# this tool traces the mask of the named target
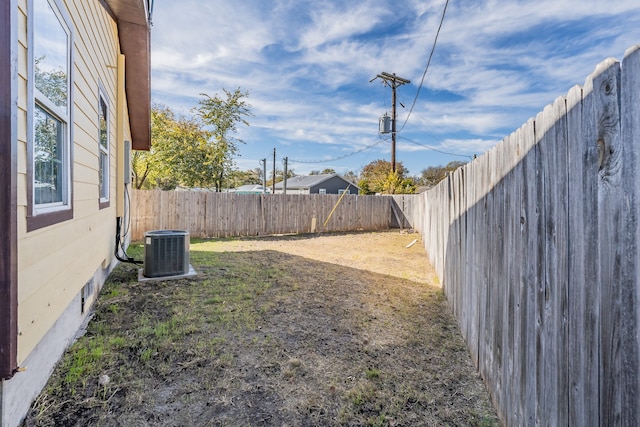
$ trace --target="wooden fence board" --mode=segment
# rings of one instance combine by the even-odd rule
[[[494,255],[495,250],[493,236],[495,232],[494,222],[495,218],[495,206],[494,202],[495,192],[495,185],[492,179],[492,169],[496,168],[495,159],[495,150],[491,150],[486,155],[487,168],[483,171],[487,192],[484,199],[484,224],[483,241],[484,253],[479,261],[483,268],[481,275],[482,286],[485,291],[481,310],[484,314],[481,328],[480,347],[481,357],[480,361],[481,373],[488,383],[495,384],[497,379],[493,370],[495,354],[493,342],[494,331],[493,324],[495,316],[492,304],[495,298],[494,283],[492,279]],[[494,403],[499,408],[498,398],[499,398],[498,386],[496,384],[496,392],[492,394]]]
[[[640,152],[640,49],[630,49],[621,66],[614,60],[603,61],[587,79],[583,88],[576,86],[488,152],[414,200],[416,207],[403,205],[403,213],[422,234],[424,246],[441,280],[474,362],[488,386],[500,416],[506,425],[639,425],[640,402],[640,273],[639,269],[640,211]]]
[[[622,154],[620,135],[620,121],[619,100],[620,68],[616,60],[608,60],[597,66],[593,79],[593,96],[596,114],[594,118],[599,152],[599,169],[597,177],[598,209],[598,233],[600,302],[600,378],[619,378],[621,374],[619,351],[622,339],[618,326],[620,322],[620,306],[621,266],[624,223],[621,200],[625,197],[621,174]],[[602,381],[600,390],[601,420],[618,426],[621,418],[621,389],[611,381]]]
[[[314,217],[316,222],[316,232],[327,232],[361,230],[379,230],[391,228],[391,197],[346,195],[341,200],[339,195],[250,195],[227,193],[199,192],[171,192],[156,190],[133,190],[131,194],[131,232],[132,240],[141,240],[145,231],[160,229],[177,229],[189,231],[192,237],[213,237],[246,236],[272,234],[305,233],[311,232],[311,225]],[[334,211],[326,226],[322,225],[335,206]]]
[[[504,274],[502,285],[504,298],[502,316],[506,326],[502,339],[502,376],[503,394],[502,400],[504,406],[515,409],[504,416],[513,418],[517,413],[517,407],[516,400],[518,395],[512,389],[517,386],[517,367],[513,359],[519,354],[514,342],[514,336],[516,325],[516,295],[518,288],[513,284],[517,283],[513,276],[515,266],[518,262],[518,258],[514,256],[517,243],[515,236],[516,213],[519,213],[519,206],[515,200],[519,194],[515,191],[516,181],[514,176],[515,160],[514,162],[515,152],[511,147],[517,147],[518,141],[517,131],[505,139],[502,145],[504,168],[511,171],[503,177],[504,194],[503,213],[505,257],[503,262]]]
[[[477,217],[476,210],[470,206],[470,201],[475,200],[476,186],[476,181],[470,178],[474,175],[475,167],[475,163],[464,165],[464,174],[466,193],[464,200],[464,212],[466,213],[465,224],[465,238],[466,242],[465,251],[465,263],[462,265],[465,270],[465,280],[468,284],[467,291],[470,295],[466,299],[465,309],[468,311],[466,339],[474,366],[478,369],[478,329],[479,321],[478,298],[478,288],[475,258],[476,250],[476,225]]]
[[[522,260],[525,255],[520,237],[522,225],[521,221],[522,191],[521,185],[523,148],[521,133],[525,130],[520,130],[515,136],[513,140],[516,150],[512,159],[513,164],[512,171],[509,175],[509,187],[507,191],[511,195],[509,206],[509,238],[510,246],[508,251],[510,259],[509,266],[508,283],[510,287],[509,320],[511,326],[508,333],[508,345],[507,349],[509,369],[507,374],[509,378],[508,382],[509,386],[508,391],[513,410],[511,414],[515,424],[523,424],[523,404],[520,393],[521,384],[525,383],[524,375],[527,371],[522,369],[521,361],[525,356],[526,349],[521,344],[521,336],[523,331],[522,298]]]
[[[568,198],[568,219],[570,236],[583,236],[579,239],[571,239],[569,247],[569,277],[568,282],[569,302],[569,329],[571,333],[569,339],[569,416],[575,425],[599,425],[598,406],[589,402],[597,402],[598,392],[598,349],[595,334],[597,327],[598,311],[595,303],[597,296],[597,289],[591,285],[597,274],[597,263],[593,261],[597,255],[597,229],[592,225],[597,222],[597,213],[592,208],[595,203],[595,180],[589,178],[597,174],[597,147],[588,143],[587,118],[583,119],[583,113],[586,102],[583,98],[583,87],[575,86],[569,92],[567,99],[567,108],[568,146],[568,162],[571,167],[571,172],[568,176],[569,189]]]
[[[620,304],[622,324],[620,330],[622,339],[621,350],[622,378],[620,387],[624,390],[622,401],[621,425],[640,425],[640,417],[638,410],[640,403],[640,369],[627,369],[626,367],[640,367],[640,303],[640,268],[638,264],[638,253],[640,237],[640,174],[638,170],[640,155],[637,149],[637,143],[640,139],[640,71],[640,45],[627,50],[622,66],[622,82],[621,113],[622,157],[624,161],[622,168],[622,180],[624,187],[622,217],[626,219],[623,240],[624,251],[622,269]]]
[[[522,304],[521,315],[521,332],[520,346],[523,350],[521,361],[521,369],[523,373],[520,384],[520,396],[522,411],[523,425],[534,425],[536,420],[536,353],[536,286],[537,282],[536,269],[538,262],[536,247],[538,222],[539,215],[536,211],[539,201],[537,200],[536,181],[539,168],[538,162],[539,154],[535,139],[535,122],[531,119],[520,131],[520,137],[524,139],[524,143],[526,154],[522,161],[521,219],[520,237],[523,251],[526,255],[522,258],[520,292]]]
[[[494,183],[493,194],[494,204],[491,231],[492,231],[491,242],[492,254],[490,279],[492,296],[491,301],[491,322],[493,326],[492,349],[493,353],[491,371],[494,378],[496,391],[495,402],[500,407],[506,407],[505,396],[505,381],[503,369],[503,336],[508,326],[505,322],[504,315],[504,308],[506,301],[505,293],[508,284],[504,282],[504,268],[506,261],[504,225],[505,221],[504,213],[505,201],[505,188],[503,176],[504,166],[504,143],[500,143],[494,149],[494,168],[492,178]]]
[[[543,325],[544,385],[539,391],[539,397],[544,399],[543,413],[553,415],[553,419],[563,426],[567,424],[568,397],[567,378],[567,325],[565,320],[567,313],[567,292],[568,270],[566,259],[568,239],[567,210],[566,203],[567,192],[566,183],[567,153],[566,103],[564,98],[558,98],[554,103],[545,109],[537,122],[539,132],[544,132],[541,140],[542,160],[544,223],[542,239],[545,243],[543,250],[544,277],[540,297],[544,299],[542,315]]]

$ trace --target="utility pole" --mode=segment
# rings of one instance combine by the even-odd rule
[[[287,187],[287,183],[288,165],[288,157],[284,157],[283,161],[284,163],[284,168],[283,187],[283,194],[286,194]]]
[[[272,188],[272,194],[275,194],[275,190],[276,170],[276,148],[274,148],[273,151],[273,169]]]
[[[409,80],[396,76],[394,72],[393,74],[382,72],[370,81],[371,82],[378,78],[382,79],[387,84],[391,87],[392,91],[392,130],[391,128],[392,137],[391,160],[392,172],[396,171],[396,97],[396,88],[405,84],[411,83]]]
[[[266,158],[262,159],[261,158],[260,162],[262,165],[263,173],[263,177],[262,181],[263,185],[263,195],[266,191]]]

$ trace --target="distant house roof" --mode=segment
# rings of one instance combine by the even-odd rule
[[[309,188],[314,187],[334,177],[338,177],[351,184],[354,188],[358,188],[356,185],[339,176],[339,175],[335,173],[333,174],[325,174],[302,176],[295,176],[287,179],[287,188],[292,189]],[[283,189],[283,180],[275,185],[275,189]]]
[[[266,188],[266,190],[262,185],[254,184],[250,184],[248,185],[243,185],[238,187],[233,190],[234,193],[239,194],[253,194],[270,193],[270,189]]]
[[[150,14],[148,0],[100,0],[117,24],[120,42],[120,48],[126,59],[125,70],[125,85],[132,141],[132,148],[136,150],[149,150],[151,146],[151,107],[150,60]]]

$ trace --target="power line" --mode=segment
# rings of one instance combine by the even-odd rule
[[[421,133],[425,133],[428,137],[429,136],[431,140],[435,141],[440,146],[444,148],[444,149],[448,149],[451,148],[446,143],[444,139],[440,136],[431,131],[429,128],[421,129]],[[402,105],[401,101],[399,99],[398,102]],[[430,146],[426,148],[431,148],[431,146]]]
[[[386,141],[385,139],[381,139],[381,140],[373,144],[371,144],[360,149],[341,156],[329,159],[321,160],[296,160],[290,159],[289,162],[294,163],[312,164],[325,163],[331,162],[343,159],[349,157],[367,150],[372,148]]]
[[[430,65],[435,49],[440,31],[442,27],[446,13],[447,8],[449,0],[446,0],[441,19],[428,60],[419,86],[408,114],[403,124],[398,132],[402,131],[406,124],[409,118],[412,113],[424,82],[425,77]]]
[[[400,138],[416,145],[421,146],[430,150],[444,154],[454,156],[463,157],[473,159],[473,156],[469,155],[465,155],[454,153],[448,152],[441,150],[435,148],[412,140],[408,138],[401,136],[400,137]]]

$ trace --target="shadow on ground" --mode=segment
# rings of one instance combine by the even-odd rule
[[[269,249],[224,250],[225,239],[192,244],[191,261],[199,274],[195,279],[138,284],[136,268],[123,264],[116,269],[102,291],[86,335],[70,349],[30,412],[26,425],[239,425],[310,426],[351,425],[394,426],[440,425],[497,425],[497,419],[479,375],[473,370],[466,347],[439,287],[367,270],[364,260],[354,268]],[[284,241],[288,252],[295,252],[296,240]],[[350,259],[345,253],[339,259]]]

